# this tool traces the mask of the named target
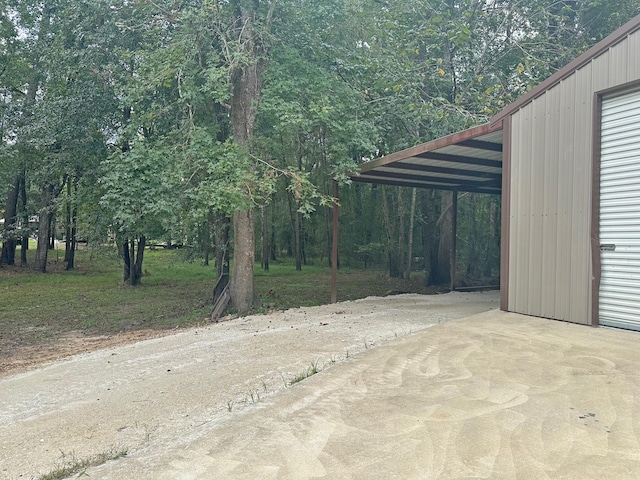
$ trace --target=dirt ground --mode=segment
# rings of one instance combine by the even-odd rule
[[[2,367],[0,382],[0,478],[13,479],[37,478],[63,465],[118,449],[127,451],[127,458],[143,464],[171,450],[179,437],[182,444],[208,434],[220,419],[242,414],[245,409],[260,408],[260,403],[286,389],[295,388],[298,380],[354,358],[360,353],[437,324],[498,308],[498,292],[454,293],[442,295],[401,295],[383,298],[372,297],[361,300],[241,318],[154,338],[158,332],[140,332],[124,336],[92,338],[74,335],[52,344],[45,350],[20,350]]]
[[[25,345],[14,348],[7,358],[0,360],[0,378],[34,369],[45,364],[83,353],[130,344],[144,340],[175,334],[177,330],[159,330],[143,329],[129,332],[123,332],[113,335],[92,335],[79,331],[67,334],[50,341],[33,345]]]

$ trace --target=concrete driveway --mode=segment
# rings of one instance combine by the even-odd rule
[[[176,440],[176,448],[154,460],[154,465],[131,458],[90,472],[92,478],[223,479],[479,479],[640,479],[640,336],[634,333],[577,326],[494,311],[435,327],[372,350],[328,370],[235,417],[224,419],[196,442]]]
[[[640,479],[640,335],[630,332],[591,328],[500,312],[494,310],[424,329],[359,352],[298,383],[235,408],[231,403],[226,414],[212,415],[210,411],[194,412],[179,404],[163,413],[169,419],[160,425],[128,425],[124,418],[102,420],[112,426],[122,423],[122,431],[147,428],[147,441],[140,444],[125,457],[85,471],[93,479],[438,479]],[[198,405],[208,400],[194,385],[207,381],[199,376],[191,386],[183,381],[183,396]],[[154,409],[161,391],[152,391],[145,405]],[[86,413],[92,412],[91,399],[82,397]],[[90,442],[95,431],[77,431]],[[132,401],[130,407],[141,415],[140,406]],[[267,358],[268,344],[258,353]],[[207,386],[215,398],[215,385]],[[68,408],[80,412],[82,405]]]

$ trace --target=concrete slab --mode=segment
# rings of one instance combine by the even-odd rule
[[[172,449],[159,453],[141,450],[124,459],[87,471],[90,478],[183,479],[487,479],[640,479],[640,337],[637,333],[592,328],[494,311],[430,328],[359,354],[238,413],[201,426],[201,436],[175,439]]]

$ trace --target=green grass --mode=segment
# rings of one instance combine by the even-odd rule
[[[281,263],[271,264],[269,272],[265,272],[256,265],[255,278],[255,284],[262,303],[264,307],[287,308],[305,306],[315,306],[330,303],[331,295],[331,269],[327,266],[303,266],[302,271],[296,271],[293,262],[286,261]],[[385,271],[373,269],[340,268],[338,276],[338,301],[354,300],[368,296],[383,296],[393,292],[410,292],[430,294],[438,292],[438,288],[422,286],[422,277],[416,274],[410,282],[400,279],[392,279],[387,276]]]
[[[142,285],[133,288],[122,284],[122,262],[112,250],[78,250],[76,257],[76,270],[69,272],[63,270],[63,251],[50,252],[50,263],[46,274],[36,273],[28,266],[0,267],[0,360],[7,357],[15,347],[42,344],[71,332],[81,332],[91,335],[108,335],[139,330],[163,330],[201,325],[210,314],[212,289],[215,282],[215,269],[211,266],[205,267],[199,262],[188,263],[181,260],[180,252],[159,250],[145,252]],[[304,306],[311,306],[329,303],[331,294],[331,269],[325,266],[304,266],[301,272],[296,271],[292,261],[273,262],[267,273],[257,265],[255,272],[255,286],[261,302],[258,312]],[[338,301],[349,300],[372,295],[383,295],[391,291],[414,291],[424,293],[433,293],[421,286],[418,277],[412,282],[388,278],[382,271],[370,270],[341,269],[338,280]],[[28,252],[33,257],[35,248]]]
[[[0,267],[0,344],[0,358],[13,346],[36,344],[72,331],[81,331],[94,335],[111,335],[119,332],[146,329],[165,329],[191,326],[203,321],[210,311],[209,300],[215,276],[213,269],[177,261],[175,252],[146,251],[143,267],[146,273],[139,287],[132,288],[123,284],[121,263],[116,255],[104,253],[90,257],[90,252],[78,251],[76,269],[70,272],[63,271],[61,262],[52,261],[47,274],[35,273],[28,267]]]
[[[289,387],[304,380],[318,373],[321,370],[318,366],[318,362],[317,360],[311,363],[309,367],[297,373],[289,382]]]

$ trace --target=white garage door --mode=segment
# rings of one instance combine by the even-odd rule
[[[640,330],[640,91],[603,100],[602,109],[600,223],[601,281],[599,299],[599,317],[601,325]]]

